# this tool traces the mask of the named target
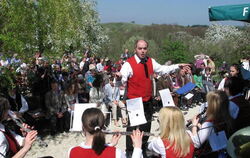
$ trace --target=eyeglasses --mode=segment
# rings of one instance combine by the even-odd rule
[[[136,49],[141,50],[144,49],[142,50],[147,50],[147,47],[140,47]]]

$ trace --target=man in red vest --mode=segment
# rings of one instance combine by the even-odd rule
[[[123,65],[120,72],[117,74],[122,76],[122,82],[127,84],[127,99],[131,99],[135,98],[142,97],[144,109],[144,113],[147,121],[147,123],[139,126],[140,131],[150,132],[151,127],[151,123],[153,111],[152,102],[152,85],[153,73],[155,72],[163,74],[167,74],[179,68],[183,68],[187,71],[189,68],[189,64],[179,64],[168,66],[158,64],[155,60],[147,56],[148,46],[148,42],[144,40],[138,40],[135,44],[135,55],[129,58]],[[126,149],[127,157],[131,157],[133,149],[131,138],[127,136],[126,139]],[[144,153],[143,154],[144,157],[147,157],[145,153],[146,149],[147,141],[149,137],[143,137],[143,143],[142,148]],[[132,131],[137,127],[127,127],[127,131]]]

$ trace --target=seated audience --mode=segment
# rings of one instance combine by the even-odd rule
[[[114,122],[115,126],[119,126],[117,116],[117,107],[123,108],[122,111],[122,115],[123,121],[126,121],[126,116],[125,105],[121,102],[119,97],[120,97],[119,91],[116,90],[119,90],[119,87],[115,87],[113,92],[114,83],[113,82],[114,77],[110,77],[104,87],[104,95],[105,95],[103,100],[105,104],[111,107],[112,115],[112,119]],[[114,93],[115,92],[117,93]]]
[[[57,82],[56,81],[52,81],[51,84],[51,90],[45,94],[45,102],[47,111],[46,113],[50,123],[51,133],[53,136],[57,131],[61,132],[70,130],[69,129],[69,127],[70,115],[67,109],[67,107],[64,103],[63,93],[59,90],[59,87]]]
[[[68,107],[68,111],[74,111],[74,105],[75,103],[79,103],[78,96],[77,85],[74,83],[70,83],[67,88],[65,92],[64,97],[67,107]]]

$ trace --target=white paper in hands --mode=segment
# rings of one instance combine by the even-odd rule
[[[159,91],[161,98],[163,106],[163,107],[170,106],[175,106],[175,104],[172,97],[171,93],[169,89],[164,89]]]
[[[147,123],[144,113],[143,102],[142,103],[142,99],[141,97],[139,98],[130,99],[126,100],[127,108],[130,121],[130,125],[132,126],[136,126]]]
[[[97,104],[95,103],[88,103],[86,104],[75,104],[74,107],[74,111],[72,111],[73,113],[72,112],[73,118],[73,125],[71,129],[69,130],[72,131],[82,131],[82,120],[81,122],[82,115],[85,110],[89,108],[97,107]]]
[[[185,95],[185,99],[189,100],[190,99],[194,96],[192,93],[189,93]]]

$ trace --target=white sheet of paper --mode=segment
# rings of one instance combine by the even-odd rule
[[[195,94],[189,93],[185,95],[185,97],[187,100],[191,99],[194,95]]]
[[[120,88],[120,95],[123,96],[124,96],[125,92],[124,88],[122,91]]]
[[[161,98],[163,106],[163,107],[170,106],[175,106],[175,104],[172,97],[171,93],[169,89],[164,89],[159,91]]]
[[[141,97],[139,98],[130,99],[126,100],[127,108],[130,121],[130,125],[132,126],[136,126],[147,123],[144,113],[143,102],[142,103],[142,99]]]
[[[71,129],[69,130],[72,131],[82,131],[82,123],[81,118],[84,111],[89,108],[97,107],[97,104],[95,103],[88,103],[86,104],[75,104],[73,115],[73,125]]]
[[[225,132],[226,131],[221,131],[217,133],[213,132],[211,134],[209,137],[209,143],[212,149],[212,151],[217,151],[223,149],[227,147],[227,138]]]

